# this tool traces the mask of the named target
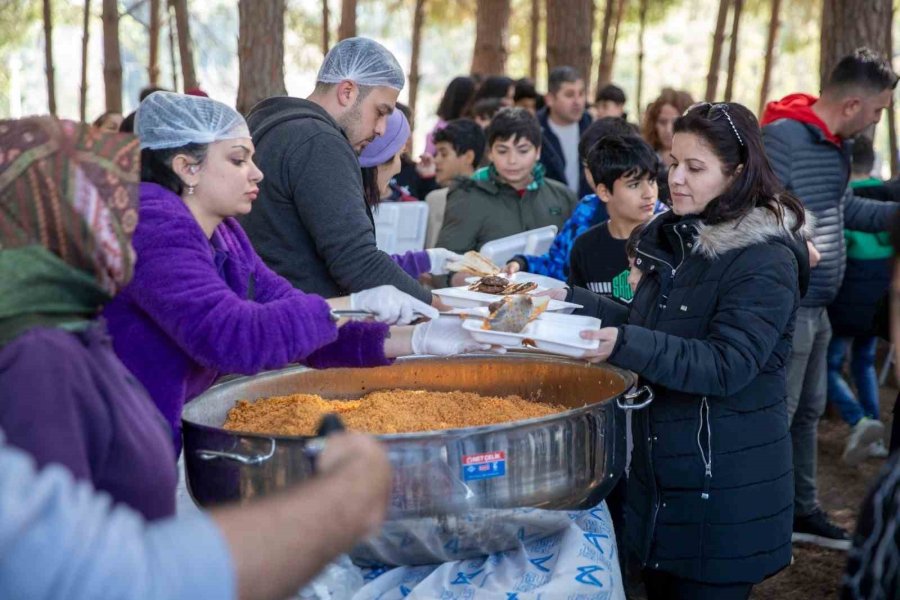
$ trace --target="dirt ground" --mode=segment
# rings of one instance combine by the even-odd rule
[[[840,459],[849,429],[838,414],[829,410],[819,427],[818,466],[819,501],[836,522],[852,532],[855,528],[858,509],[872,481],[883,464],[885,459],[868,459],[856,467],[849,467],[843,464]],[[793,554],[795,560],[794,564],[772,578],[755,587],[751,599],[756,600],[830,600],[839,598],[839,586],[846,560],[846,553],[803,544],[795,544]],[[897,393],[896,387],[883,387],[881,391],[881,418],[890,432],[893,406]],[[882,364],[880,352],[877,365]],[[893,386],[893,377],[887,381]]]

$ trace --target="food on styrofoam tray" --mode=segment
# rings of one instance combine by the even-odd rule
[[[549,303],[550,297],[539,297],[535,298],[525,295],[506,296],[501,300],[489,306],[490,315],[483,320],[482,329],[513,333],[521,333],[524,328],[546,310]]]
[[[432,293],[440,298],[444,304],[454,309],[468,309],[478,307],[486,307],[498,300],[498,296],[470,290],[468,286],[460,286],[436,289]],[[570,312],[582,306],[578,304],[551,299],[546,310],[550,312]],[[530,294],[538,293],[543,290],[540,286]]]
[[[498,295],[506,295],[523,294],[537,290],[538,286],[535,282],[524,282],[514,283],[504,277],[497,275],[482,277],[469,286],[468,290],[484,293]]]
[[[543,312],[532,318],[518,332],[501,330],[507,325],[500,324],[498,329],[496,323],[485,327],[487,319],[481,314],[472,312],[463,323],[463,327],[477,342],[510,348],[529,348],[576,358],[583,358],[591,351],[599,348],[599,340],[587,340],[580,337],[581,332],[587,330],[600,330],[601,320],[592,317]],[[506,315],[505,322],[512,328],[521,324],[521,317],[515,318]]]
[[[464,254],[462,260],[452,261],[447,263],[446,267],[448,271],[455,272],[463,271],[472,273],[481,277],[485,277],[493,275],[498,275],[502,270],[500,267],[487,258],[475,251],[469,251]]]
[[[298,394],[265,398],[252,402],[240,400],[229,410],[224,429],[229,430],[277,435],[314,435],[323,416],[330,413],[337,413],[346,427],[351,430],[379,434],[415,432],[481,426],[540,417],[564,411],[565,407],[527,400],[517,395],[489,396],[471,392],[458,391],[446,392],[395,389],[372,392],[356,400],[329,400],[314,394]]]

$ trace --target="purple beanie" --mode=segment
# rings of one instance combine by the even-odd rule
[[[401,150],[408,140],[410,133],[410,127],[406,117],[401,110],[395,109],[387,119],[386,132],[382,135],[377,137],[365,147],[359,156],[360,167],[375,167],[388,161]]]

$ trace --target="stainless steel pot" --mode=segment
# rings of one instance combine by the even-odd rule
[[[635,375],[612,367],[538,354],[513,352],[505,356],[471,355],[447,358],[410,357],[384,368],[315,370],[294,367],[219,384],[187,405],[183,414],[186,477],[191,496],[202,506],[263,496],[308,478],[313,470],[306,437],[260,435],[222,430],[227,412],[236,401],[303,392],[334,399],[353,398],[378,389],[466,390],[491,395],[517,394],[525,398],[570,407],[567,411],[540,418],[474,428],[378,436],[386,444],[394,472],[391,503],[385,529],[352,552],[355,560],[366,563],[424,564],[471,557],[509,549],[526,536],[543,535],[565,527],[565,513],[547,512],[592,508],[609,493],[624,468],[625,437],[623,409],[645,407],[653,398],[648,388],[634,392]],[[639,405],[631,401],[647,395]]]

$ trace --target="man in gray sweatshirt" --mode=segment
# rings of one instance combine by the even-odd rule
[[[239,220],[259,254],[268,266],[291,282],[297,289],[327,297],[342,296],[388,284],[424,302],[431,303],[431,294],[376,246],[374,221],[365,201],[357,154],[378,135],[383,135],[388,117],[406,80],[402,68],[392,54],[377,42],[363,38],[349,38],[334,46],[324,59],[314,91],[307,99],[280,96],[267,99],[254,106],[247,119],[256,149],[256,163],[265,175],[260,185],[260,195],[251,212]]]

